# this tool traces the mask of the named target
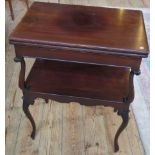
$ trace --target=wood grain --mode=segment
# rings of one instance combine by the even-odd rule
[[[26,154],[35,155],[40,155],[44,152],[49,155],[73,155],[73,154],[77,155],[81,154],[82,155],[104,155],[102,154],[110,155],[114,154],[113,151],[113,139],[116,131],[121,120],[114,112],[113,114],[112,108],[104,108],[103,106],[91,107],[80,106],[79,103],[63,104],[53,101],[49,100],[47,105],[43,99],[37,99],[34,104],[35,105],[29,108],[36,122],[37,128],[37,132],[35,141],[31,140],[29,136],[31,129],[31,127],[27,119],[21,109],[21,101],[22,103],[21,95],[21,91],[18,89],[14,89],[14,86],[17,86],[18,80],[18,76],[19,68],[20,67],[16,66],[16,70],[12,79],[9,91],[9,98],[7,98],[6,123],[6,155],[28,155]],[[135,120],[133,113],[131,113],[128,128],[122,134],[119,142],[122,147],[121,148],[120,152],[116,153],[118,155],[126,155],[126,153],[133,155],[144,155],[143,147],[139,136]],[[33,63],[33,61],[26,60],[26,63],[29,64],[27,68],[27,75]]]
[[[27,119],[24,115],[21,109],[21,103],[20,92],[18,88],[15,97],[15,102],[18,106],[18,113],[15,107],[11,109],[6,111],[7,115],[10,115],[6,121],[6,130],[7,128],[6,137],[6,155],[25,155],[29,153],[31,155],[41,155],[46,152],[47,155],[73,155],[73,154],[77,155],[81,154],[92,155],[102,155],[104,154],[109,155],[113,155],[113,139],[116,131],[121,120],[114,112],[113,114],[112,108],[104,108],[103,106],[91,107],[80,106],[78,103],[65,104],[61,104],[57,102],[49,101],[47,105],[43,99],[37,99],[34,104],[30,109],[35,120],[36,121],[37,129],[36,139],[33,141],[29,136],[31,129],[30,125]],[[120,152],[116,153],[119,155],[126,155],[127,152],[130,155],[144,155],[143,147],[139,136],[133,113],[131,113],[128,128],[123,132],[119,141],[120,145],[122,146]],[[14,99],[14,92],[10,93]],[[14,85],[14,80],[12,84]]]
[[[10,43],[15,44],[28,45],[32,46],[36,45],[40,47],[46,46],[59,48],[60,47],[73,48],[81,50],[90,50],[88,51],[96,50],[104,53],[104,51],[118,52],[117,55],[120,52],[124,54],[135,54],[144,55],[144,57],[147,57],[149,50],[144,25],[142,12],[137,10],[118,9],[101,7],[73,5],[67,5],[46,3],[34,2],[27,13],[19,24],[12,33],[10,37]],[[44,26],[47,29],[43,29]]]
[[[81,109],[81,105],[80,107],[79,103],[71,103],[69,104],[64,104],[63,107],[63,130],[62,143],[63,145],[62,150],[62,154],[66,155],[71,154],[77,154],[84,155],[84,142],[83,127],[82,120]]]
[[[61,3],[72,4],[78,4],[87,5],[102,6],[118,7],[133,7],[131,8],[138,7],[149,7],[149,5],[150,1],[148,0],[133,0],[135,1],[129,0],[96,0],[98,1],[94,0],[60,0]],[[41,0],[44,1],[46,0]]]
[[[21,131],[20,135],[28,135],[30,132],[30,125],[24,115],[20,115],[22,111],[21,104],[21,93],[19,89],[16,90],[18,75],[19,70],[19,66],[14,64],[12,60],[13,60],[14,56],[14,50],[7,43],[7,53],[6,57],[7,59],[6,63],[7,75],[6,85],[7,89],[6,100],[6,155],[22,155],[24,151],[18,151],[20,146],[18,145],[15,150],[15,146],[17,139],[19,124],[22,121],[21,127],[26,127],[26,130]],[[52,127],[51,135],[55,141],[53,141],[49,138],[48,143],[49,141],[48,147],[42,148],[47,154],[58,155],[64,153],[60,149],[59,144],[66,143],[61,141],[61,135],[60,131],[63,131],[61,124],[62,122],[65,123],[60,116],[62,114],[60,105],[56,102],[52,102],[51,109],[56,109],[51,111],[48,118]],[[96,1],[94,0],[90,0],[86,1],[86,0],[81,1],[77,0],[60,0],[60,2],[73,4],[80,3],[78,4],[88,5],[87,1],[91,5],[101,6],[126,7],[145,7],[149,6],[149,0],[141,1],[143,0],[134,1],[128,0],[130,1],[121,1],[105,0],[101,1],[101,0]],[[135,119],[132,112],[130,118],[130,122],[128,126],[127,131],[130,136],[128,136],[128,140],[132,145],[129,146],[132,151],[132,155],[144,155],[143,147],[141,143],[141,140],[139,136],[137,127]],[[102,114],[104,120],[102,128],[102,132],[104,129],[106,133],[105,135],[103,131],[103,137],[107,137],[107,144],[108,148],[105,154],[108,155],[112,155],[113,149],[113,145],[112,147],[113,142],[111,136],[114,133],[109,131],[114,130],[110,123],[107,127],[106,123],[109,118],[104,116],[105,110],[104,112],[104,107],[98,109],[98,113]],[[9,27],[9,34],[15,26],[20,20],[26,11],[26,7],[18,0],[16,0],[15,10],[15,14],[16,18],[14,23],[11,21],[9,16],[5,19],[10,21],[6,23]],[[39,146],[40,148],[39,142],[40,132],[38,132],[35,141],[26,140],[25,144],[25,155],[29,154],[36,155],[40,154]],[[39,104],[35,104],[31,110],[35,118],[36,123],[37,127],[43,127],[44,124],[38,122],[42,122],[42,114],[37,121],[37,112],[42,109],[42,105],[49,109],[49,106],[44,104],[44,101],[41,100]],[[109,115],[113,114],[111,107],[107,112]],[[57,120],[52,126],[52,114],[53,112],[53,118]],[[88,113],[84,107],[83,109],[83,114]],[[88,141],[92,137],[88,137],[90,133],[87,133]],[[53,0],[49,0],[49,2],[58,2]],[[116,154],[126,155],[121,152]],[[18,144],[22,142],[20,137]],[[98,155],[97,151],[93,154],[97,155]],[[42,134],[46,135],[46,131]],[[13,103],[16,103],[14,108]],[[80,134],[85,135],[85,132]],[[103,142],[102,146],[106,144]],[[120,120],[119,117],[115,118]],[[37,110],[33,112],[33,109]],[[127,146],[126,142],[124,145]],[[127,136],[123,134],[122,136]],[[85,120],[85,118],[81,120]],[[82,131],[80,128],[80,132]],[[87,146],[83,146],[84,148]],[[41,0],[46,1],[48,0]],[[103,139],[105,138],[100,137]],[[14,100],[14,102],[11,101]],[[48,103],[51,104],[51,102]],[[98,116],[93,116],[96,117]]]
[[[110,67],[104,66],[96,66],[88,64],[82,65],[84,64],[65,62],[60,62],[48,60],[36,60],[28,77],[26,81],[26,87],[29,88],[29,91],[41,93],[60,95],[70,96],[81,97],[111,101],[116,101],[122,103],[123,103],[123,98],[127,96],[128,96],[129,83],[129,79],[130,69],[126,68]],[[114,77],[110,76],[112,75],[116,75]]]

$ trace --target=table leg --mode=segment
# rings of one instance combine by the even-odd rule
[[[35,139],[36,126],[33,118],[29,110],[29,105],[33,103],[30,102],[33,102],[28,99],[29,98],[23,97],[23,110],[25,114],[30,121],[32,126],[32,130],[31,137],[33,139]]]
[[[129,114],[129,107],[126,109],[125,109],[120,110],[119,108],[117,114],[122,117],[122,123],[117,131],[115,136],[114,143],[115,152],[117,152],[119,150],[118,139],[121,133],[126,127],[128,123],[129,119],[128,112]],[[128,107],[133,100],[134,98],[134,85],[133,81],[134,75],[135,74],[134,71],[131,71],[129,77],[129,92],[127,96],[123,98],[124,105],[125,103]],[[118,109],[114,109],[115,113],[117,110]]]
[[[29,97],[26,92],[25,79],[25,73],[26,67],[25,62],[23,57],[15,57],[14,60],[16,62],[20,62],[21,64],[21,68],[19,76],[19,87],[22,89],[24,97],[23,95],[23,110],[27,117],[30,121],[33,129],[31,134],[31,138],[33,139],[35,138],[35,134],[36,128],[34,120],[29,110],[29,105],[32,104],[33,104],[34,100]]]
[[[25,72],[26,68],[25,61],[23,57],[15,57],[14,60],[16,62],[20,62],[21,63],[21,67],[19,77],[19,86],[22,90],[23,92],[25,88]]]
[[[129,114],[129,110],[118,110],[118,113],[117,114],[122,117],[122,123],[117,131],[116,136],[115,134],[114,144],[115,152],[117,152],[119,150],[118,139],[121,133],[126,127],[128,123],[129,119],[128,112]]]

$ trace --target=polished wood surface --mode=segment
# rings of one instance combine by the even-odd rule
[[[16,57],[21,57],[40,58],[55,60],[62,60],[70,62],[78,62],[95,64],[102,65],[110,65],[117,66],[128,67],[132,68],[132,70],[138,71],[140,68],[140,66],[142,58],[136,55],[132,56],[115,54],[103,53],[104,52],[100,53],[92,52],[83,50],[81,51],[76,50],[68,49],[62,47],[59,49],[54,48],[33,46],[19,45],[15,45]]]
[[[9,41],[15,45],[16,56],[15,61],[17,62],[21,62],[21,70],[19,78],[19,86],[23,92],[23,110],[30,121],[32,126],[32,131],[31,136],[34,140],[36,131],[36,126],[33,118],[29,110],[29,105],[34,105],[34,100],[38,97],[44,98],[46,101],[50,98],[60,102],[71,102],[75,101],[89,106],[96,105],[112,106],[117,114],[122,117],[122,122],[116,133],[114,140],[114,150],[116,153],[119,149],[118,140],[119,136],[128,124],[129,116],[128,117],[130,103],[134,100],[134,92],[133,77],[140,74],[140,65],[142,57],[147,57],[148,53],[148,48],[144,26],[141,12],[137,11],[123,10],[127,18],[122,17],[122,21],[121,24],[117,11],[122,11],[118,9],[90,7],[67,5],[61,5],[35,2],[32,6],[24,18],[12,34]],[[26,56],[36,58],[36,61],[26,81],[25,80],[25,66],[24,57],[28,57]],[[103,62],[102,64],[98,56],[104,58]],[[53,13],[51,16],[50,12],[53,8]],[[141,34],[141,38],[139,35],[132,35],[135,34]],[[41,59],[51,59],[49,60],[39,60]],[[95,55],[93,57],[89,53]],[[124,57],[126,61],[122,61]],[[96,62],[94,63],[94,57]],[[133,64],[130,64],[132,60]]]
[[[141,11],[137,11],[121,9],[113,9],[96,7],[78,6],[59,4],[53,4],[36,2],[32,4],[31,8],[12,34],[10,38],[11,43],[18,44],[22,44],[42,46],[70,47],[81,50],[81,49],[85,49],[90,51],[95,50],[99,52],[109,51],[109,53],[115,53],[116,51],[122,54],[126,54],[130,55],[137,54],[143,57],[147,57],[148,53],[148,47],[145,30],[144,26],[142,13]]]
[[[119,142],[120,146],[120,151],[116,153],[113,153],[113,147],[112,143],[116,130],[119,126],[121,118],[117,117],[116,113],[113,113],[113,108],[109,107],[105,108],[104,106],[94,106],[90,107],[86,106],[82,106],[77,103],[65,104],[49,100],[47,105],[43,99],[37,99],[34,105],[29,107],[37,126],[37,132],[35,141],[28,136],[31,130],[31,127],[22,110],[21,97],[22,96],[21,91],[18,87],[18,75],[20,67],[20,63],[14,63],[13,60],[15,54],[13,45],[8,44],[8,38],[6,35],[6,103],[6,127],[5,125],[6,133],[6,154],[9,155],[16,154],[14,155],[30,154],[31,151],[35,154],[41,155],[47,152],[47,154],[60,155],[70,155],[95,154],[118,155],[122,154],[126,155],[149,155],[149,141],[148,139],[149,135],[148,131],[149,115],[149,96],[147,92],[149,91],[148,86],[149,84],[148,58],[141,62],[141,76],[134,79],[136,96],[134,101],[130,109],[130,120],[125,132],[122,132]],[[107,0],[59,0],[60,3],[74,4],[113,7],[126,7],[131,9],[138,8],[143,11],[144,18],[147,33],[149,37],[149,8],[146,9],[148,0],[125,0],[121,1],[111,0],[105,1]],[[14,6],[15,19],[13,23],[11,18],[8,5],[6,5],[6,34],[10,34],[21,19],[27,10],[24,3],[19,0],[17,0]],[[26,77],[30,69],[34,59],[29,59],[25,58],[26,66]],[[45,1],[54,2],[58,2],[57,0],[43,0]],[[134,113],[132,111],[132,107],[136,107]],[[29,0],[29,4],[31,4],[32,0]],[[95,145],[96,141],[100,145]],[[102,137],[99,133],[102,133]],[[140,112],[139,108],[142,109]]]
[[[61,62],[46,60],[37,60],[32,68],[31,72],[30,73],[26,82],[26,87],[29,88],[29,91],[41,93],[43,92],[49,94],[55,94],[69,96],[82,97],[94,99],[109,100],[117,102],[122,102],[123,104],[123,98],[127,96],[128,95],[129,83],[129,79],[130,69],[126,68],[107,67],[84,64],[72,63]],[[111,76],[114,75],[116,76]]]

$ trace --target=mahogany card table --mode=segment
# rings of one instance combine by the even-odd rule
[[[34,140],[35,136],[36,127],[32,116],[29,110],[29,105],[33,105],[35,98],[40,97],[47,101],[49,98],[61,102],[78,102],[82,105],[91,106],[95,106],[100,105],[113,107],[115,112],[122,117],[122,123],[116,133],[114,140],[114,148],[115,152],[119,150],[118,139],[120,133],[124,130],[128,123],[129,117],[129,107],[134,98],[134,88],[133,77],[140,74],[140,66],[142,59],[148,56],[149,51],[144,23],[143,16],[141,11],[121,9],[98,7],[60,4],[50,3],[34,2],[26,14],[10,36],[10,43],[14,44],[16,56],[14,60],[21,63],[21,69],[19,77],[19,86],[22,90],[23,94],[23,110],[30,121],[33,129],[31,136]],[[35,62],[27,78],[25,78],[25,57],[34,58]]]

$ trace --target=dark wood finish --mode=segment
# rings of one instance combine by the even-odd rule
[[[142,58],[148,56],[148,47],[142,14],[140,11],[120,9],[113,9],[107,8],[66,5],[54,4],[35,2],[31,7],[23,19],[16,28],[10,37],[10,42],[15,45],[16,58],[15,59],[16,62],[21,62],[21,69],[19,77],[19,86],[23,92],[23,110],[30,121],[33,129],[31,136],[34,140],[36,128],[35,123],[28,109],[29,105],[34,103],[35,98],[39,97],[44,98],[46,102],[50,98],[58,101],[62,103],[71,101],[78,102],[83,105],[92,106],[101,105],[114,107],[114,112],[117,112],[122,118],[122,123],[116,133],[114,143],[115,152],[119,150],[118,140],[119,136],[128,123],[128,119],[129,107],[134,98],[134,86],[133,81],[134,75],[140,75],[140,66]],[[28,57],[37,58],[26,80],[25,77],[25,66],[24,57]]]
[[[30,120],[32,127],[33,131],[32,129],[31,138],[34,139],[35,138],[36,126],[33,118],[29,110],[29,105],[34,103],[30,102],[30,101],[29,97],[24,96],[23,99],[23,110],[28,119]]]
[[[118,140],[118,138],[121,133],[126,127],[128,125],[129,117],[128,115],[129,111],[130,110],[118,110],[118,113],[116,113],[122,117],[122,123],[116,133],[114,140],[114,150],[116,153],[119,149]]]
[[[137,11],[121,9],[93,7],[68,5],[64,4],[53,4],[47,3],[35,2],[30,8],[25,16],[10,37],[10,41],[15,44],[17,43],[20,44],[36,45],[40,47],[47,45],[49,46],[64,47],[69,47],[81,49],[92,50],[96,50],[100,52],[108,51],[116,54],[120,53],[124,55],[128,55],[137,54],[145,58],[148,54],[148,47],[146,35],[144,27],[143,17],[141,11]]]
[[[55,94],[69,96],[82,97],[96,99],[113,101],[118,102],[122,102],[123,104],[123,98],[128,96],[129,84],[129,79],[130,69],[121,67],[123,68],[105,66],[105,67],[101,66],[84,64],[72,63],[52,61],[50,60],[37,60],[34,64],[30,73],[26,81],[26,87],[29,88],[29,91],[41,93],[43,92],[47,94]]]
[[[18,57],[24,56],[27,57],[32,57],[37,58],[35,57],[41,58],[57,60],[70,61],[75,62],[88,63],[102,65],[106,65],[104,64],[116,66],[131,67],[133,71],[134,70],[139,70],[142,58],[140,56],[136,56],[118,55],[106,53],[97,53],[83,50],[81,51],[76,51],[69,49],[62,49],[60,46],[60,49],[44,47],[31,46],[15,45],[16,55]]]
[[[15,57],[14,60],[16,62],[21,62],[21,68],[19,76],[19,89],[20,87],[23,91],[25,87],[25,72],[26,68],[25,61],[23,57]]]

